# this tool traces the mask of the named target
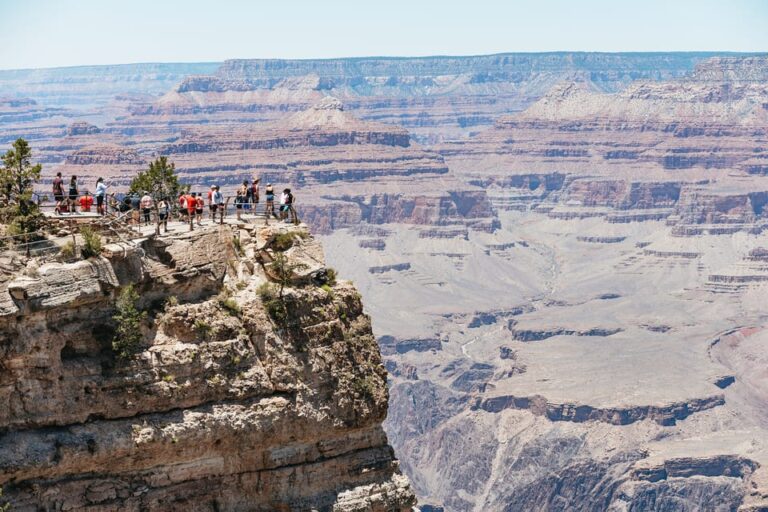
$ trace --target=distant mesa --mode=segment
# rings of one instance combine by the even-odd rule
[[[20,108],[27,107],[35,106],[38,104],[35,100],[28,98],[20,98],[0,97],[0,107]]]
[[[763,247],[759,247],[750,251],[749,255],[747,259],[753,261],[768,261],[768,249]]]
[[[75,151],[66,157],[66,164],[82,165],[105,164],[142,164],[145,160],[135,151],[131,149],[116,145],[95,145],[85,147]]]
[[[69,125],[66,132],[68,136],[74,136],[96,134],[100,133],[101,129],[97,126],[86,122],[76,122]]]

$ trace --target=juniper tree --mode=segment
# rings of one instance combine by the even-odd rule
[[[17,235],[23,235],[23,240],[27,240],[29,235],[39,230],[42,223],[42,216],[38,206],[33,200],[33,186],[40,178],[42,166],[38,164],[33,165],[31,160],[32,154],[31,148],[26,140],[19,138],[13,143],[11,148],[3,155],[3,166],[0,170],[0,197],[2,197],[2,205],[0,209],[0,220],[8,225],[11,233]]]
[[[149,164],[149,168],[145,171],[141,171],[131,182],[129,190],[132,193],[139,193],[148,192],[156,198],[171,197],[175,197],[186,190],[190,187],[180,184],[175,171],[175,164],[168,161],[167,157],[162,156]]]

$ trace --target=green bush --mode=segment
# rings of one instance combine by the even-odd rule
[[[337,283],[337,272],[334,268],[328,267],[326,268],[327,278],[328,276],[327,284],[330,286],[335,286]]]
[[[355,391],[367,399],[373,398],[375,394],[377,387],[377,380],[371,375],[366,375],[363,377],[356,377],[354,381],[352,386]]]
[[[194,324],[194,329],[197,334],[201,339],[206,340],[209,338],[212,333],[213,329],[211,325],[206,321],[201,319],[197,319]]]
[[[75,257],[75,247],[74,243],[70,240],[61,247],[60,252],[60,257],[64,260],[70,260]]]
[[[283,323],[287,318],[287,310],[283,301],[279,295],[275,285],[268,283],[264,283],[258,288],[257,292],[270,318],[277,323]]]
[[[116,324],[115,334],[112,341],[112,346],[113,350],[120,359],[127,360],[137,353],[141,344],[143,337],[141,330],[141,324],[146,318],[148,314],[144,311],[139,311],[137,307],[139,296],[132,285],[127,285],[120,293],[116,302],[116,314],[112,317]]]
[[[220,306],[229,313],[234,316],[239,316],[241,312],[241,308],[236,299],[232,297],[228,297],[219,301]]]
[[[95,256],[97,256],[101,253],[102,247],[101,237],[90,227],[86,226],[81,229],[80,233],[83,239],[83,246],[81,249],[81,256],[85,259]]]
[[[241,257],[245,256],[245,252],[242,245],[241,239],[237,236],[233,236],[232,239],[233,248],[234,248],[237,255]]]
[[[286,251],[292,247],[294,242],[294,234],[290,233],[280,233],[275,236],[270,245],[270,248],[276,251],[282,252]]]
[[[274,273],[279,286],[278,295],[282,300],[284,288],[291,285],[295,273],[302,270],[307,269],[307,264],[291,262],[283,253],[278,252],[274,256],[273,261],[269,264],[270,268]]]

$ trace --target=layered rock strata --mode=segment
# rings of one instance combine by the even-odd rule
[[[262,228],[224,225],[158,239],[151,237],[134,244],[107,244],[103,256],[68,264],[51,262],[37,266],[35,272],[10,272],[3,277],[0,328],[0,393],[6,406],[0,413],[0,484],[13,510],[177,510],[181,511],[292,510],[377,511],[409,510],[415,499],[380,426],[387,412],[386,374],[358,293],[346,281],[322,289],[302,280],[310,272],[324,267],[322,248],[301,228]],[[255,257],[277,233],[293,241],[285,255],[290,262],[303,264],[296,282],[285,289],[283,317],[268,312],[256,289],[268,279]],[[140,323],[141,343],[135,354],[124,361],[113,352],[115,297],[128,285],[139,291],[138,307],[149,315]]]

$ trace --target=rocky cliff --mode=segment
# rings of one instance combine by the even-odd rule
[[[225,225],[106,246],[102,256],[72,263],[4,260],[0,305],[0,394],[6,406],[0,412],[0,485],[13,511],[60,510],[254,511],[259,510],[406,511],[415,502],[407,480],[402,476],[381,425],[387,411],[386,373],[358,293],[350,283],[331,281],[322,288],[312,283],[310,275],[325,265],[321,246],[302,228]],[[129,286],[138,292],[137,308],[146,315],[139,323],[139,345],[125,356],[116,351],[116,297]],[[268,262],[280,252],[296,268],[282,298],[265,288],[273,273]]]

